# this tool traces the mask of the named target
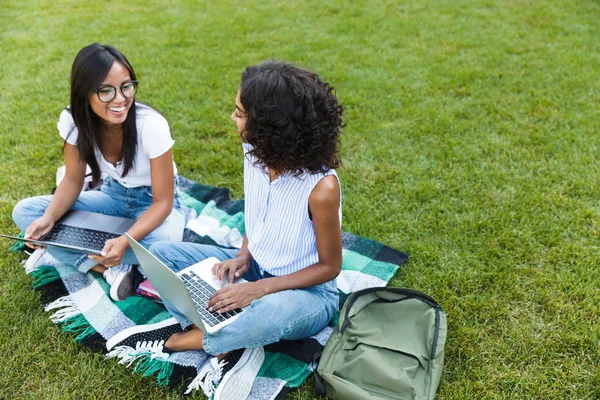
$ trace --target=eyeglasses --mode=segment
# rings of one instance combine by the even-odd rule
[[[97,94],[99,100],[104,103],[108,103],[112,101],[116,96],[117,88],[113,86],[103,86],[98,89],[94,92]],[[137,92],[138,86],[138,80],[134,80],[122,84],[119,88],[122,94],[126,98],[131,98],[135,96]]]

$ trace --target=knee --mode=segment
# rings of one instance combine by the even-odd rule
[[[164,258],[164,256],[167,250],[171,247],[172,243],[169,241],[159,241],[152,243],[149,248],[149,251],[153,254],[160,258]]]
[[[274,295],[269,295],[262,298],[257,302],[252,303],[251,308],[256,304],[259,308],[257,314],[264,316],[254,327],[258,331],[265,335],[278,335],[275,341],[282,339],[292,340],[301,339],[312,336],[325,328],[333,316],[329,309],[328,305],[314,298],[304,296],[300,297],[289,297],[283,292],[279,292]]]
[[[179,242],[182,240],[185,223],[175,218],[170,217],[166,220],[157,228],[153,231],[148,234],[144,239],[147,243],[153,243],[161,241],[166,241]]]
[[[30,199],[23,199],[18,202],[14,207],[12,212],[12,216],[13,220],[17,220],[21,215],[23,215],[28,208],[28,200]]]
[[[34,198],[28,198],[19,201],[14,207],[12,213],[12,219],[22,230],[28,228],[21,226],[23,224],[28,224],[32,222],[36,219],[42,216],[45,210],[43,207],[37,207]]]
[[[289,305],[284,301],[278,301],[277,296],[272,294],[261,298],[253,302],[248,309],[249,315],[253,316],[250,331],[260,337],[271,337],[276,341],[284,335],[289,329],[289,322],[294,319],[294,312],[289,311]]]

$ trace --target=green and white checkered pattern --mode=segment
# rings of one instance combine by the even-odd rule
[[[124,301],[114,303],[108,295],[109,287],[99,274],[83,274],[69,267],[59,265],[55,267],[41,266],[32,272],[34,288],[41,293],[41,299],[54,322],[62,327],[63,331],[76,333],[75,341],[87,346],[96,351],[106,352],[105,342],[123,330],[138,325],[155,323],[169,319],[171,315],[160,305],[139,296],[133,296]],[[180,182],[184,202],[192,211],[183,240],[229,247],[240,247],[244,233],[243,200],[231,200],[227,189],[215,188],[181,178]],[[282,398],[290,389],[300,386],[316,367],[312,361],[315,354],[321,350],[331,334],[332,328],[328,327],[318,334],[305,340],[289,342],[284,341],[265,347],[265,359],[251,392],[250,399],[269,399]],[[408,255],[377,242],[344,232],[343,237],[343,265],[341,273],[337,280],[340,292],[343,296],[365,287],[385,286],[407,259]],[[167,358],[159,357],[146,348],[132,349],[127,355],[115,357],[133,368],[133,372],[156,376],[158,384],[176,387],[182,384],[186,386],[192,382],[207,359],[206,353],[195,351],[172,353]]]

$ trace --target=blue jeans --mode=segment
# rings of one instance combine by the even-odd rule
[[[223,354],[237,349],[258,347],[277,342],[282,339],[295,340],[310,337],[325,328],[338,309],[338,293],[335,280],[303,289],[287,290],[267,295],[253,302],[235,321],[213,334],[204,334],[203,347],[206,352],[212,355]],[[214,257],[222,261],[235,257],[237,250],[220,248],[215,246],[184,242],[180,243],[156,242],[149,249],[170,268],[176,272],[207,258]],[[167,300],[164,304],[185,330],[192,322],[182,314]],[[261,273],[259,266],[254,260],[250,270],[243,275],[244,280],[252,281],[268,278]]]
[[[126,188],[111,178],[107,176],[99,190],[86,191],[81,193],[70,209],[96,212],[109,215],[138,219],[153,202],[151,188],[146,186],[134,188]],[[153,243],[160,240],[182,241],[186,216],[177,185],[177,178],[172,212],[162,224],[143,239],[140,243],[147,248]],[[30,224],[42,216],[52,199],[51,195],[28,198],[20,201],[14,208],[12,216],[18,227],[24,232]],[[84,254],[67,249],[48,246],[47,251],[56,259],[85,273],[97,264],[95,260],[89,258]],[[139,264],[132,250],[128,249],[125,253],[122,262],[128,264]]]

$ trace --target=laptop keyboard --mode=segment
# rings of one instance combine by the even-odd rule
[[[224,313],[209,312],[206,307],[209,299],[216,290],[193,271],[189,271],[180,275],[189,291],[192,299],[203,321],[209,325],[214,326],[240,313],[242,310],[238,308]]]
[[[121,236],[117,234],[92,230],[85,228],[80,228],[68,225],[58,224],[53,227],[53,229],[44,236],[43,240],[51,242],[61,243],[86,249],[91,249],[96,250],[99,252],[103,249],[106,241]]]

